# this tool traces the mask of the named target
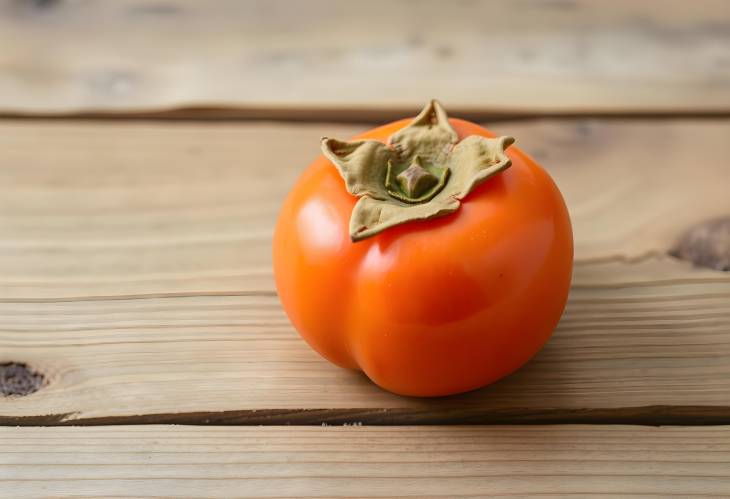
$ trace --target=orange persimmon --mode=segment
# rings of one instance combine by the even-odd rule
[[[323,139],[323,154],[310,165],[290,192],[279,214],[273,242],[273,260],[277,288],[282,304],[295,328],[319,354],[343,368],[360,369],[378,385],[399,395],[438,396],[467,391],[492,383],[519,368],[538,352],[550,336],[564,310],[571,279],[573,251],[571,225],[563,198],[549,175],[506,137],[496,138],[492,133],[471,122],[448,118],[437,102],[431,102],[416,119],[399,121],[365,132],[352,143]]]

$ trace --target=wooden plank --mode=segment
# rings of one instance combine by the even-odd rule
[[[4,1],[0,5],[0,112],[13,114],[102,113],[153,113],[183,106],[201,108],[184,111],[183,115],[300,117],[304,116],[377,117],[415,110],[431,97],[441,98],[452,110],[475,113],[507,114],[564,113],[730,113],[730,9],[724,0],[616,1],[605,4],[582,0],[508,2],[436,1],[418,2],[379,0],[358,4],[322,0],[300,3],[281,0],[264,2],[224,0],[214,2],[134,0],[108,2]]]
[[[4,122],[0,124],[0,334],[0,362],[22,362],[45,376],[47,384],[31,396],[0,399],[0,421],[6,424],[48,424],[148,422],[295,423],[358,421],[373,423],[515,421],[729,422],[730,416],[730,274],[700,269],[665,255],[688,225],[730,211],[727,188],[730,126],[728,121],[633,122],[547,121],[535,123],[500,123],[498,132],[511,134],[549,168],[566,195],[575,224],[577,265],[569,306],[554,338],[529,366],[490,388],[462,396],[430,401],[398,397],[379,390],[359,374],[332,367],[312,353],[290,326],[278,304],[271,277],[269,247],[272,225],[281,199],[305,164],[317,154],[317,138],[325,133],[346,138],[357,128],[336,125],[87,123]]]
[[[617,265],[609,272],[624,280],[576,285],[562,323],[544,350],[525,368],[494,386],[462,396],[433,400],[402,398],[380,390],[360,374],[331,366],[310,350],[292,329],[273,295],[205,296],[35,303],[3,303],[0,342],[5,360],[26,363],[45,374],[48,385],[29,396],[0,399],[0,424],[89,424],[170,422],[187,423],[316,423],[325,422],[407,423],[545,421],[661,423],[719,423],[730,420],[730,279],[712,279],[688,271],[677,279],[633,277],[634,266]],[[592,278],[591,266],[579,268],[578,279]]]
[[[78,123],[0,120],[0,251],[0,297],[5,300],[171,293],[271,292],[269,241],[280,202],[303,169],[318,155],[320,136],[350,137],[367,127],[335,125],[141,123],[89,122]],[[730,214],[730,201],[727,197],[730,120],[642,121],[545,120],[497,123],[495,132],[517,136],[517,144],[546,166],[564,193],[574,224],[577,261],[636,260],[666,253],[683,231],[706,218]]]
[[[679,496],[725,496],[730,488],[730,427],[680,428],[675,427],[567,426],[441,427],[225,427],[130,426],[87,428],[0,428],[0,438],[5,444],[0,452],[0,494],[16,499],[34,497],[309,497],[313,498],[410,497],[451,498],[510,496],[590,497]]]

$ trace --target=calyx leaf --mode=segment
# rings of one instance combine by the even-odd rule
[[[353,195],[358,196],[366,195],[378,199],[388,199],[388,194],[385,185],[385,176],[387,172],[387,162],[396,159],[395,153],[381,142],[370,140],[350,142],[344,142],[324,137],[321,142],[321,148],[325,156],[334,164],[345,181],[348,192]]]
[[[345,142],[323,137],[321,144],[322,152],[335,166],[343,178],[349,193],[360,198],[353,209],[350,221],[350,236],[353,241],[358,241],[375,235],[391,227],[412,221],[429,219],[457,211],[461,201],[478,185],[512,165],[504,151],[515,141],[512,137],[487,138],[475,135],[469,136],[460,141],[458,135],[449,122],[446,112],[437,101],[432,100],[409,125],[390,136],[386,144],[372,140]]]
[[[448,117],[443,107],[437,101],[431,100],[409,125],[394,133],[388,140],[388,144],[394,148],[404,160],[410,163],[415,155],[423,157],[430,157],[436,161],[441,161],[447,155],[450,148],[458,142],[458,135],[449,122]]]
[[[458,209],[460,202],[452,198],[444,198],[437,201],[433,200],[427,203],[410,205],[403,203],[395,203],[362,196],[353,209],[349,227],[351,239],[356,242],[375,235],[391,227],[412,221],[429,219],[450,213]]]

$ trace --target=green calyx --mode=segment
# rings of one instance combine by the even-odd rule
[[[353,241],[358,241],[375,235],[390,227],[412,221],[429,219],[453,212],[460,206],[460,201],[478,185],[512,165],[504,150],[515,141],[510,137],[487,138],[473,135],[459,141],[458,135],[449,123],[447,113],[437,101],[431,101],[410,124],[392,135],[385,144],[374,140],[343,142],[327,138],[322,138],[322,152],[335,166],[343,178],[349,193],[360,198],[353,209],[350,221],[350,236]]]
[[[408,167],[397,168],[392,161],[388,161],[385,184],[389,194],[394,198],[409,204],[425,202],[431,199],[444,187],[451,171],[447,168],[425,167],[420,157],[416,155]]]

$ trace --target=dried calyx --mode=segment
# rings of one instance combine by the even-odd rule
[[[350,236],[354,242],[376,235],[388,228],[412,221],[429,219],[450,213],[458,209],[460,201],[478,185],[512,165],[504,150],[515,141],[512,137],[487,138],[475,135],[469,136],[460,141],[458,135],[449,122],[446,112],[437,101],[431,101],[409,125],[390,136],[387,143],[371,140],[343,142],[323,137],[321,146],[324,154],[336,167],[344,179],[348,192],[360,198],[352,211],[350,222]]]

